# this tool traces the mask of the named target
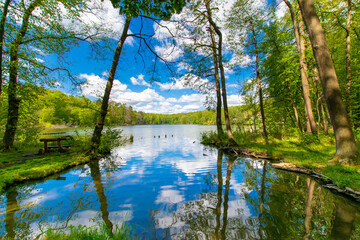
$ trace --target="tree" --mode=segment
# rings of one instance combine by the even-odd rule
[[[309,35],[314,55],[319,72],[319,74],[322,84],[324,95],[326,99],[328,110],[330,116],[334,131],[336,143],[336,152],[335,156],[339,157],[339,160],[345,162],[354,162],[359,165],[359,151],[356,144],[351,126],[342,97],[337,77],[326,40],[324,32],[319,19],[316,13],[313,0],[298,0],[303,18],[307,28]]]
[[[305,61],[305,45],[303,29],[303,22],[301,18],[298,25],[294,9],[290,2],[287,0],[282,0],[285,2],[289,9],[292,21],[296,44],[299,55],[299,66],[302,83],[304,103],[305,107],[306,119],[307,131],[311,131],[312,133],[316,133],[316,125],[312,109],[312,105],[311,103],[309,85],[308,76],[307,72],[308,68]]]
[[[228,27],[232,33],[238,35],[237,38],[233,36],[232,37],[233,44],[235,49],[245,45],[254,47],[252,52],[255,56],[255,72],[258,90],[258,95],[264,136],[266,140],[268,136],[268,131],[266,125],[266,121],[264,109],[263,92],[261,81],[260,72],[260,51],[258,43],[258,37],[262,34],[261,29],[262,21],[260,17],[263,13],[263,11],[257,7],[253,7],[254,1],[247,1],[239,0],[234,3],[230,16],[228,18]],[[236,51],[244,54],[238,50]]]
[[[2,63],[3,61],[3,46],[5,43],[4,39],[5,31],[5,24],[11,0],[6,0],[4,3],[1,19],[0,26],[0,97],[1,97],[3,81],[3,67]]]
[[[99,117],[96,123],[92,137],[91,141],[90,152],[95,157],[98,149],[100,145],[102,132],[105,122],[105,118],[107,114],[111,90],[116,72],[122,48],[126,39],[129,35],[128,32],[131,20],[133,17],[135,18],[142,14],[146,16],[154,15],[164,19],[169,19],[172,13],[181,11],[181,10],[185,3],[185,1],[173,0],[163,1],[165,0],[156,0],[152,1],[148,0],[144,1],[136,0],[137,1],[117,0],[111,0],[114,7],[119,8],[119,12],[125,16],[125,22],[121,37],[118,42],[117,47],[115,51],[111,68],[108,77],[108,79],[101,105]]]
[[[204,0],[204,2],[206,9],[206,13],[207,19],[210,25],[214,30],[216,33],[218,37],[217,48],[217,55],[218,63],[220,71],[221,79],[222,101],[223,102],[224,112],[225,122],[228,139],[233,143],[235,143],[234,138],[232,134],[231,125],[230,121],[228,108],[226,91],[225,74],[222,57],[223,59],[223,52],[222,48],[223,40],[222,32],[221,32],[219,27],[215,22],[213,19],[212,14],[212,9],[210,5],[210,0]]]
[[[52,68],[37,60],[34,48],[49,53],[61,54],[69,50],[71,45],[75,44],[75,39],[79,39],[84,33],[79,30],[69,29],[61,22],[68,17],[73,20],[78,17],[78,12],[86,7],[86,0],[54,0],[50,1],[32,0],[23,5],[23,2],[14,2],[16,10],[9,17],[8,21],[11,20],[11,28],[5,29],[10,33],[15,33],[10,37],[11,41],[9,53],[10,64],[8,68],[9,72],[8,97],[8,116],[3,141],[5,149],[13,148],[16,131],[18,124],[20,104],[25,91],[22,91],[22,86],[27,84],[42,85],[51,84],[52,80],[46,79],[46,76],[55,71],[60,70],[64,70],[71,79],[75,79],[69,73],[69,71],[60,67]],[[61,11],[70,10],[68,15],[64,15]]]
[[[27,32],[31,16],[35,8],[39,7],[43,0],[34,0],[25,11],[23,16],[22,21],[21,27],[15,39],[12,43],[12,46],[10,52],[10,64],[9,75],[8,98],[8,117],[3,141],[5,149],[9,149],[13,146],[19,115],[18,115],[20,100],[17,96],[17,81],[18,75],[19,55],[18,57],[19,48]]]

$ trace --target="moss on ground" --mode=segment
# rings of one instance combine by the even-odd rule
[[[321,173],[327,176],[333,180],[341,187],[349,187],[355,190],[360,190],[360,166],[347,166],[338,164],[336,165],[330,162],[333,158],[336,151],[335,141],[333,136],[316,136],[309,134],[300,134],[297,136],[288,137],[280,140],[281,139],[270,138],[267,142],[260,136],[256,136],[249,134],[245,136],[240,134],[234,133],[235,139],[239,146],[255,151],[264,152],[271,156],[282,159],[284,162],[295,163],[299,165]],[[215,144],[217,147],[227,145],[226,136],[222,137],[224,139],[218,140],[217,136],[214,132],[212,133],[203,134],[203,138],[202,142],[205,144]],[[360,141],[356,142],[360,150]]]

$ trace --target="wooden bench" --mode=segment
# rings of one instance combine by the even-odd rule
[[[65,149],[68,149],[72,146],[68,145],[63,145],[62,146],[61,141],[68,140],[73,140],[73,137],[71,136],[61,136],[63,137],[51,138],[44,138],[40,139],[40,142],[44,142],[44,148],[39,150],[39,153],[43,153],[48,152],[51,150],[49,149],[59,148],[59,151],[65,151]],[[51,142],[57,142],[57,145],[49,146],[48,143]]]

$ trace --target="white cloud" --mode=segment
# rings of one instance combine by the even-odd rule
[[[183,51],[177,46],[176,46],[172,43],[167,43],[161,46],[155,46],[155,50],[158,55],[164,60],[167,62],[172,62],[177,60],[182,55]]]
[[[133,77],[130,78],[130,79],[133,85],[141,85],[145,86],[150,87],[150,84],[144,80],[144,75],[142,74],[138,75],[137,78]]]
[[[178,102],[181,103],[189,103],[200,102],[204,102],[205,100],[205,95],[201,94],[191,94],[189,95],[183,95],[179,98]]]
[[[155,101],[164,101],[165,98],[156,93],[154,89],[149,88],[141,92],[134,92],[127,88],[127,84],[123,84],[118,80],[114,80],[110,98],[113,101],[119,102],[131,105],[134,105],[144,103],[149,103]],[[79,78],[87,80],[81,87],[81,93],[86,96],[97,97],[97,98],[102,97],[106,86],[107,80],[99,76],[93,74],[87,75],[89,74],[80,74]]]
[[[147,88],[147,89],[141,92],[137,92],[127,91],[119,95],[114,95],[113,100],[118,102],[125,103],[130,105],[134,105],[139,104],[156,102],[165,100],[165,98],[161,96],[153,89]]]
[[[204,103],[206,99],[206,95],[202,94],[186,94],[177,98],[173,97],[165,98],[153,89],[149,88],[139,92],[135,92],[129,89],[126,84],[122,84],[119,80],[114,80],[113,87],[111,93],[110,100],[113,101],[127,104],[132,106],[134,110],[146,112],[169,114],[196,111],[204,109]],[[81,87],[81,93],[86,96],[91,97],[102,98],[107,81],[104,77],[93,74],[80,74],[79,78],[87,80]],[[229,106],[240,105],[242,102],[241,98],[237,95],[229,95],[228,100]],[[139,75],[136,79],[137,83],[143,81],[143,75]]]
[[[92,11],[86,11],[80,12],[80,20],[76,20],[67,18],[63,22],[64,26],[69,29],[77,30],[77,32],[83,32],[88,35],[92,35],[97,34],[97,37],[107,37],[112,38],[116,40],[120,39],[123,29],[125,22],[124,16],[119,14],[119,9],[114,8],[110,0],[94,0],[87,3],[88,7]],[[131,44],[134,42],[133,38],[127,38],[125,43]],[[66,9],[62,7],[63,14],[66,15]],[[128,33],[131,33],[130,29]]]
[[[86,81],[85,83],[81,85],[81,91],[82,95],[96,97],[102,97],[106,86],[107,81],[106,79],[96,75],[92,74],[80,74],[79,77],[81,79],[85,79]],[[111,95],[112,95],[117,92],[123,92],[127,90],[127,86],[125,84],[121,84],[119,80],[114,80],[113,85],[112,91]]]
[[[203,79],[199,77],[192,74],[185,74],[185,75],[178,79],[177,79],[173,82],[166,83],[162,83],[156,82],[157,86],[158,84],[161,90],[173,90],[192,89],[201,92],[207,92],[211,91],[212,88],[213,90],[213,84],[208,81],[207,79]]]
[[[231,106],[238,106],[243,104],[244,102],[242,98],[242,96],[238,95],[231,95],[227,96],[228,105]]]
[[[176,187],[174,186],[161,186],[162,189],[159,194],[155,202],[156,204],[163,203],[175,204],[181,202],[185,200],[184,196],[177,190],[173,190],[172,188]]]
[[[44,63],[44,60],[39,58],[35,58],[36,61],[40,63]]]
[[[277,18],[279,19],[283,17],[284,17],[285,14],[287,10],[287,6],[286,5],[282,0],[277,7],[275,13]]]

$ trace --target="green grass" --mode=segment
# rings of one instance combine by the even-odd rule
[[[0,152],[0,163],[3,167],[0,169],[0,192],[6,187],[18,183],[29,180],[40,179],[65,170],[69,168],[84,164],[90,159],[81,152],[70,151],[65,153],[55,152],[47,153],[43,155],[35,155],[31,157],[24,157],[23,153],[15,152]],[[11,162],[11,165],[8,163]]]
[[[297,136],[289,136],[283,139],[270,138],[267,142],[259,135],[248,134],[245,136],[238,133],[234,133],[235,140],[239,145],[240,147],[244,147],[254,151],[265,152],[274,157],[282,159],[284,162],[295,163],[321,173],[332,179],[341,187],[349,187],[360,191],[360,166],[354,166],[334,165],[329,161],[333,159],[336,151],[335,141],[333,136],[324,136],[326,135],[315,136],[308,134],[300,134]],[[214,132],[203,134],[203,144],[216,144],[216,146],[223,146],[227,144],[226,136],[221,137],[224,139],[218,140],[216,134]],[[360,141],[356,142],[360,150]]]
[[[44,237],[40,238],[42,240],[101,240],[105,239],[108,240],[120,240],[136,239],[130,235],[130,231],[128,227],[123,225],[119,227],[115,224],[113,231],[106,227],[105,224],[100,224],[100,226],[91,227],[87,227],[82,225],[76,227],[70,226],[66,231],[58,230],[51,230],[51,229],[46,232]]]
[[[17,149],[10,151],[0,151],[0,194],[6,187],[29,180],[35,180],[44,178],[63,171],[70,168],[84,164],[90,161],[90,157],[86,155],[86,152],[89,148],[91,135],[76,135],[74,140],[64,141],[62,144],[71,145],[71,150],[61,153],[56,149],[52,149],[51,152],[40,155],[37,154],[40,148],[45,147],[39,141],[35,141],[24,144],[16,144]],[[128,140],[121,135],[122,131],[117,130],[108,129],[103,132],[102,141],[99,150],[101,153],[99,156],[109,154],[111,149],[124,144]],[[47,135],[41,135],[37,138],[46,137],[48,138],[53,136]]]
[[[78,137],[76,141],[71,144],[72,148],[68,151],[61,153],[56,149],[54,149],[50,152],[42,155],[37,154],[38,150],[44,145],[38,144],[30,144],[22,147],[20,146],[17,150],[0,152],[0,193],[7,187],[17,183],[23,182],[29,180],[41,179],[73,167],[84,164],[90,161],[89,157],[85,155],[85,150],[88,143],[87,139],[83,137]]]

